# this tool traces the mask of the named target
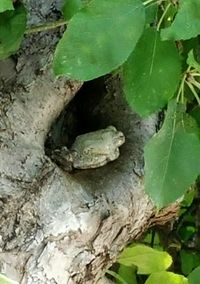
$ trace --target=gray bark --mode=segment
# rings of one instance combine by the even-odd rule
[[[51,70],[52,55],[58,38],[58,32],[53,31],[48,33],[41,33],[26,38],[18,55],[16,68],[11,60],[5,63],[8,68],[3,73],[4,84],[1,95],[0,138],[0,264],[1,273],[20,283],[50,283],[69,284],[82,283],[86,284],[105,283],[109,281],[102,278],[107,268],[115,261],[118,254],[129,241],[136,239],[144,232],[151,223],[150,219],[153,213],[153,205],[143,191],[143,146],[155,132],[156,116],[146,119],[142,119],[130,110],[123,98],[119,80],[110,81],[110,90],[91,111],[91,119],[98,119],[100,128],[113,125],[125,134],[126,142],[122,147],[120,157],[115,161],[101,168],[90,170],[82,170],[71,173],[64,172],[45,155],[44,144],[48,133],[53,122],[74,96],[81,86],[81,82],[73,82],[66,79],[55,79]],[[27,6],[31,13],[29,23],[38,23],[39,15],[42,17],[49,14],[53,20],[54,14],[50,12],[55,1],[40,1],[40,6],[33,1],[26,1]]]

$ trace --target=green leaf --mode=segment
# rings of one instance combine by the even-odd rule
[[[145,148],[145,189],[154,202],[159,208],[164,206],[182,196],[189,187],[195,180],[200,172],[200,141],[197,133],[187,132],[188,119],[184,114],[185,109],[184,109],[183,105],[177,105],[174,100],[169,103],[167,114],[162,128],[148,143]]]
[[[184,123],[185,123],[184,125],[186,132],[191,133],[195,133],[200,139],[200,129],[198,125],[198,123],[195,119],[195,118],[190,115],[186,114],[184,114]]]
[[[75,14],[82,8],[84,7],[86,1],[87,2],[89,1],[79,0],[65,0],[64,4],[62,8],[62,12],[64,16],[64,17],[66,20],[70,20],[73,16]]]
[[[142,36],[133,52],[126,63],[124,64],[123,71],[123,79],[125,96],[130,106],[142,116],[146,116],[162,107],[167,103],[169,99],[173,97],[180,79],[181,73],[181,64],[179,56],[174,43],[170,42],[161,42],[159,34],[155,29],[147,29]]]
[[[136,245],[129,247],[125,248],[123,252],[122,252],[117,260],[117,262],[121,264],[126,266],[130,266],[134,265],[138,267],[138,274],[149,274],[155,272],[161,271],[166,269],[171,265],[172,261],[172,259],[170,255],[166,252],[156,250],[144,245]]]
[[[158,4],[154,5],[150,5],[146,7],[145,6],[146,24],[150,25],[148,24],[155,24],[157,19],[158,8]],[[145,2],[144,0],[143,2]]]
[[[195,268],[200,264],[200,256],[197,254],[192,252],[188,252],[184,250],[181,250],[180,254],[181,264],[181,269],[183,274],[186,275],[187,275]]]
[[[137,284],[136,274],[137,270],[136,266],[130,267],[131,266],[127,266],[120,264],[118,271],[118,274],[124,279],[127,284]],[[117,284],[121,284],[121,281],[117,280]]]
[[[186,226],[182,226],[179,231],[179,234],[181,238],[181,242],[182,241],[185,243],[193,238],[196,232],[196,230],[195,226],[184,225]]]
[[[54,61],[54,71],[56,75],[65,75],[75,79],[87,81],[108,73],[120,66],[129,56],[142,33],[145,21],[145,13],[143,5],[140,0],[93,0],[76,14],[73,17],[69,23],[68,28],[57,46]]]
[[[200,1],[198,0],[179,0],[180,4],[179,2],[180,7],[174,21],[171,26],[162,30],[161,31],[161,36],[162,40],[184,40],[189,39],[195,37],[199,34],[200,34]]]
[[[181,207],[188,207],[191,205],[195,197],[195,194],[196,192],[194,187],[191,188],[185,193],[184,198],[181,203]],[[185,210],[184,213],[187,209],[187,208],[183,209]],[[180,215],[180,210],[179,212],[179,217]],[[179,208],[181,209],[183,208]]]
[[[12,0],[1,0],[0,3],[0,13],[1,13],[7,10],[14,10],[14,9],[13,5]]]
[[[162,271],[163,272],[159,272],[151,274],[146,281],[145,284],[154,284],[158,283],[169,284],[188,284],[188,280],[184,276],[170,272]]]
[[[109,270],[107,270],[106,273],[110,275],[119,281],[120,284],[128,284],[119,274],[113,271]]]
[[[3,59],[10,56],[10,55],[14,53],[18,50],[21,43],[26,26],[26,13],[25,9],[22,5],[18,5],[14,11],[8,11],[1,14],[0,15],[0,59]]]
[[[12,280],[1,274],[0,275],[0,284],[19,284],[17,282]]]
[[[200,266],[199,266],[191,272],[188,277],[188,280],[189,284],[199,284],[200,274]]]
[[[188,52],[187,64],[192,67],[195,68],[200,74],[200,65],[196,60],[194,57],[194,55],[193,50],[190,50],[189,54]]]
[[[200,129],[200,106],[195,106],[195,107],[190,113],[190,114],[196,121]]]
[[[188,68],[188,64],[186,64],[188,56],[188,54],[191,50],[195,51],[195,56],[196,54],[196,50],[198,46],[198,38],[191,38],[191,39],[183,41],[181,41],[181,45],[179,47],[179,52],[181,53],[182,61],[182,70],[186,70]]]

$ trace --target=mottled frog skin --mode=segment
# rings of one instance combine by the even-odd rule
[[[53,154],[53,158],[63,169],[70,172],[73,168],[78,169],[86,169],[97,168],[106,165],[108,162],[113,161],[119,157],[119,147],[125,142],[125,138],[123,133],[119,131],[113,126],[108,126],[107,128],[77,136],[72,146],[69,150],[65,147],[64,147],[59,150],[55,150]]]

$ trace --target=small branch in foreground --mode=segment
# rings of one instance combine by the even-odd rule
[[[67,25],[68,21],[61,19],[63,20],[59,20],[54,22],[47,23],[40,25],[31,27],[26,29],[25,34],[30,34],[34,33],[41,32],[53,29],[60,27],[64,25]]]

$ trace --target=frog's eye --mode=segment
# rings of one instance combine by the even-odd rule
[[[107,129],[109,131],[117,132],[117,130],[114,126],[110,125],[112,126],[108,126]]]

